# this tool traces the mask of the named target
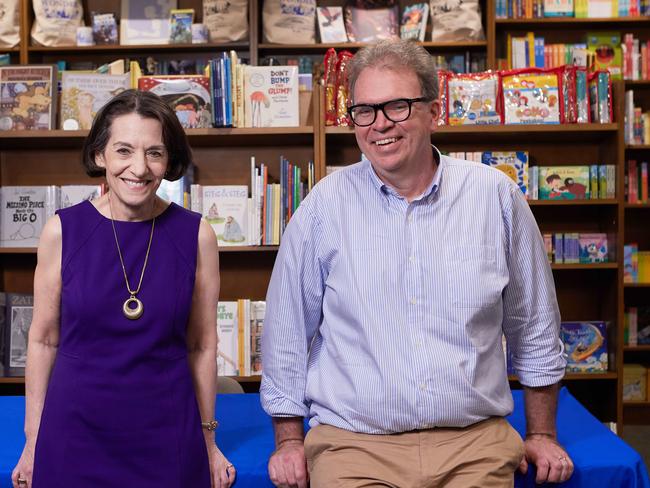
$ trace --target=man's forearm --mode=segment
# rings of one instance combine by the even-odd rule
[[[304,439],[303,417],[273,417],[273,424],[274,428],[276,449],[278,449],[284,444],[292,442],[298,442],[302,443]]]
[[[547,436],[555,439],[557,435],[556,426],[557,401],[559,388],[559,383],[547,386],[533,388],[524,386],[525,413],[527,426],[526,434],[529,436],[536,434]]]

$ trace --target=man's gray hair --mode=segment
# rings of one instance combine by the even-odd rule
[[[431,100],[436,100],[439,94],[437,74],[434,59],[423,47],[410,40],[384,40],[359,50],[349,63],[348,70],[349,95],[354,98],[354,87],[357,80],[362,71],[367,68],[385,68],[399,72],[405,68],[411,70],[417,75],[422,91],[421,96]]]

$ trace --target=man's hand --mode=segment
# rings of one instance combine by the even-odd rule
[[[307,488],[308,484],[308,474],[304,449],[304,444],[301,440],[295,439],[289,439],[280,443],[278,448],[272,455],[269,461],[268,467],[270,479],[277,488]]]
[[[520,463],[519,470],[524,474],[527,472],[529,463],[533,464],[537,467],[536,483],[552,482],[559,483],[568,480],[572,475],[574,468],[573,462],[559,443],[553,437],[542,435],[529,435],[525,441],[525,454]]]

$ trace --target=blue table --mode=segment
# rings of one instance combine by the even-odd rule
[[[613,434],[576,401],[565,388],[560,393],[558,420],[559,437],[574,461],[576,469],[572,478],[561,486],[579,488],[650,488],[647,470],[640,456],[619,438]],[[217,399],[217,418],[220,423],[217,436],[221,448],[238,469],[238,480],[234,487],[273,487],[267,476],[267,460],[274,447],[271,421],[260,407],[258,394],[236,395],[219,395]],[[0,397],[0,488],[11,488],[10,473],[20,454],[24,440],[23,433],[24,397]],[[508,419],[522,435],[525,430],[522,391],[514,391],[515,411]],[[517,475],[515,487],[535,487],[533,469],[524,477]]]

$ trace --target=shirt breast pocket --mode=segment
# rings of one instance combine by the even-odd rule
[[[458,246],[450,252],[447,261],[448,291],[450,300],[458,308],[487,308],[497,305],[500,301],[503,290],[507,282],[507,278],[500,272],[497,264],[495,247],[483,245]]]

